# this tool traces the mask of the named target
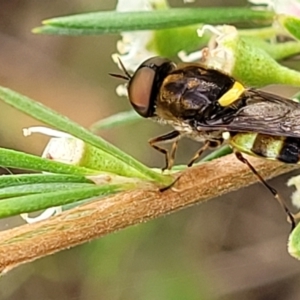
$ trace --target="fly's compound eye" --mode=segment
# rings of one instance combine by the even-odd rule
[[[155,101],[158,95],[160,87],[164,79],[169,73],[171,71],[176,68],[176,65],[171,61],[167,59],[159,57],[154,57],[147,60],[140,65],[130,80],[128,86],[128,94],[130,102],[133,107],[138,114],[145,118],[153,116],[155,109]]]

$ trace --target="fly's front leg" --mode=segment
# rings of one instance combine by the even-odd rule
[[[291,223],[292,229],[294,229],[296,224],[294,215],[292,214],[286,205],[284,201],[280,196],[276,190],[267,183],[264,179],[256,170],[244,156],[238,151],[234,151],[235,154],[238,160],[247,165],[252,172],[267,189],[271,192],[274,197],[279,203],[281,207],[282,207],[286,214],[290,223]]]
[[[167,169],[169,170],[172,168],[174,161],[175,155],[180,137],[180,132],[176,130],[161,136],[154,138],[150,140],[149,141],[150,146],[152,147],[161,153],[165,155],[165,160],[166,164],[164,168],[162,169],[163,171]],[[170,143],[173,142],[170,153],[167,149],[165,149],[155,144],[160,143]]]

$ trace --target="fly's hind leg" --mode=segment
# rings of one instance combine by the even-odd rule
[[[252,172],[267,189],[271,192],[274,197],[279,203],[285,212],[291,225],[292,229],[294,229],[296,224],[294,216],[290,211],[286,205],[284,201],[280,196],[277,191],[266,182],[263,178],[250,163],[239,151],[234,151],[235,154],[238,160],[247,165]]]
[[[162,168],[162,171],[171,169],[173,165],[179,139],[180,139],[180,132],[176,130],[161,136],[149,140],[149,144],[155,149],[161,153],[165,155],[165,160],[166,164],[164,168]],[[155,144],[160,143],[169,143],[171,142],[173,143],[170,151]]]

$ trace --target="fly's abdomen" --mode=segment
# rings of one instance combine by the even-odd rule
[[[287,163],[295,164],[299,162],[300,158],[300,138],[288,137],[277,136],[273,136],[257,133],[230,133],[231,137],[229,142],[232,147],[242,152],[246,153],[250,155],[261,157],[272,160],[278,160]]]

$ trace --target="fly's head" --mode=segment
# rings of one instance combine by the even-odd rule
[[[128,80],[128,85],[127,87],[129,100],[132,106],[136,112],[140,115],[145,118],[156,118],[157,116],[156,112],[157,100],[159,99],[160,89],[164,80],[169,73],[176,68],[176,64],[166,58],[158,57],[152,57],[143,62],[138,68],[133,75],[130,75],[120,61],[122,68],[124,72],[124,75],[111,74],[112,76]]]

